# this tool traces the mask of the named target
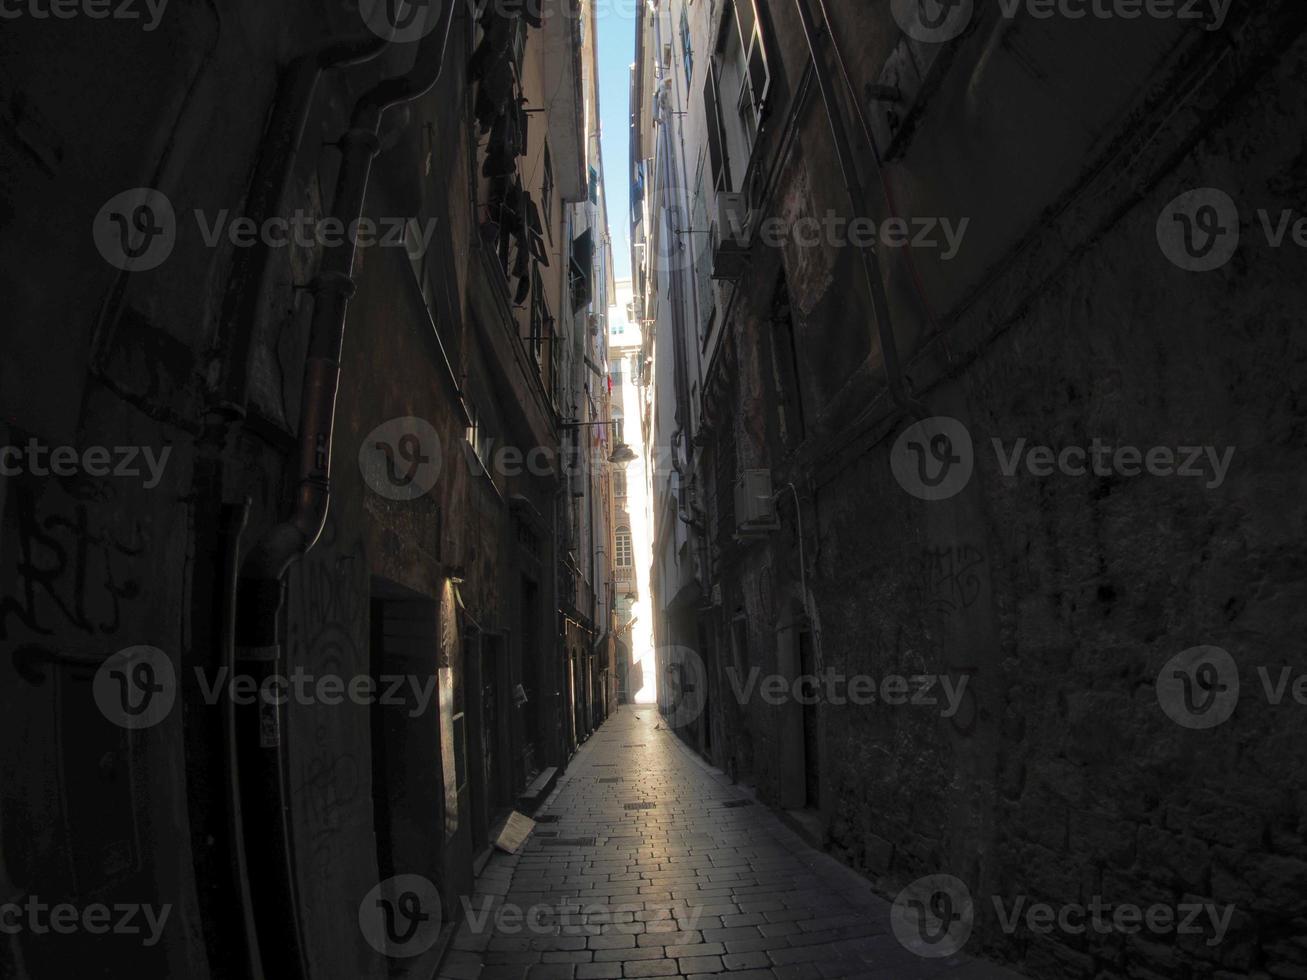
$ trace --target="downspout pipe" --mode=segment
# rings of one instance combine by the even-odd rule
[[[258,224],[279,213],[288,190],[319,81],[325,70],[361,65],[380,56],[391,45],[388,39],[371,36],[365,39],[328,43],[293,60],[283,71],[247,195],[245,214]],[[220,320],[228,330],[216,396],[223,414],[232,418],[244,417],[249,356],[268,272],[270,245],[261,241],[252,249],[236,249]]]
[[[237,589],[236,658],[242,673],[248,673],[261,691],[265,680],[284,673],[279,631],[287,568],[315,545],[325,525],[330,502],[330,461],[348,301],[354,291],[352,272],[357,252],[354,237],[347,234],[340,244],[326,247],[312,290],[314,304],[300,408],[298,482],[291,513],[265,533],[242,562]],[[286,754],[281,735],[282,709],[260,696],[253,705],[237,706],[236,728],[241,819],[262,976],[272,980],[305,980],[308,971],[294,871]],[[407,73],[382,81],[363,94],[354,105],[349,128],[338,143],[342,156],[330,216],[351,229],[362,212],[373,160],[379,149],[378,131],[386,109],[419,98],[435,85],[443,64],[445,49],[457,3],[443,6],[436,28],[421,40],[413,67]]]
[[[844,183],[855,218],[871,216],[866,195],[858,176],[857,166],[830,78],[827,74],[823,42],[829,34],[830,26],[823,16],[821,24],[817,24],[806,0],[794,0],[813,62],[814,75],[822,97]],[[918,421],[929,417],[930,413],[923,404],[912,396],[904,381],[895,339],[887,295],[881,275],[875,242],[859,248],[865,278],[872,298],[873,314],[882,352],[889,392],[894,404]]]

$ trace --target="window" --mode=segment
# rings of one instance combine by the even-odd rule
[[[620,444],[624,442],[624,422],[623,417],[619,414],[615,413],[612,417],[612,428],[614,444]]]
[[[475,404],[468,402],[465,407],[471,423],[466,430],[466,440],[471,447],[475,456],[488,471],[489,467],[489,442],[478,410]]]
[[[715,191],[730,191],[740,187],[762,116],[769,87],[769,74],[765,49],[751,0],[731,0],[724,9],[715,52],[710,62],[704,89],[705,114],[708,123],[709,151]]]
[[[622,358],[614,358],[610,361],[609,368],[610,378],[614,386],[620,386],[622,383]]]
[[[539,366],[543,369],[543,342],[546,331],[552,328],[552,318],[549,313],[538,265],[532,263],[532,280],[530,326],[528,341],[529,347]]]
[[[620,568],[628,568],[632,566],[633,560],[632,538],[629,526],[622,525],[617,528],[616,535],[615,565]]]
[[[690,30],[687,12],[687,8],[683,6],[681,10],[680,25],[680,31],[686,86],[690,86],[693,76],[693,55]]]
[[[627,496],[626,472],[621,469],[615,469],[612,474],[612,482],[613,494],[615,498],[621,499]]]
[[[554,177],[552,159],[549,146],[547,141],[544,148],[543,167],[544,172],[542,189],[543,221],[549,241],[552,245],[552,230],[554,222],[553,206],[554,200]]]

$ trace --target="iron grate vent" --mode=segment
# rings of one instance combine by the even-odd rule
[[[645,801],[641,802],[629,803],[625,804],[625,809],[628,811],[654,809],[657,803]]]
[[[623,781],[623,777],[604,777],[596,779],[596,783],[607,784],[619,783]]]
[[[595,846],[595,837],[591,836],[589,837],[565,838],[547,839],[542,841],[542,846],[551,847],[591,847]]]
[[[735,808],[749,806],[753,805],[754,800],[746,799],[737,799],[724,802],[721,808]]]
[[[536,823],[557,823],[560,819],[560,815],[554,814],[548,814],[544,815],[538,815],[533,818]]]
[[[646,747],[646,743],[625,743],[622,747]]]
[[[558,831],[536,831],[534,835],[539,838],[553,838],[558,836]]]

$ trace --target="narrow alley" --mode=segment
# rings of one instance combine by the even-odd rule
[[[786,980],[1307,980],[1307,0],[0,0],[0,980]]]
[[[578,751],[563,779],[535,817],[538,824],[518,854],[494,854],[480,877],[441,975],[449,980],[554,980],[673,976],[704,978],[728,972],[730,980],[757,980],[822,978],[1016,980],[1018,973],[960,957],[923,959],[898,940],[892,928],[890,903],[876,896],[865,879],[805,843],[795,831],[691,752],[651,708],[625,705]]]

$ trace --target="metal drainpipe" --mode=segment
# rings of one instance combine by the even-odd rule
[[[313,288],[314,305],[300,410],[298,486],[291,515],[263,535],[242,563],[237,589],[235,655],[242,672],[249,674],[261,690],[266,679],[283,673],[283,652],[278,634],[288,566],[311,550],[324,528],[330,501],[330,461],[348,300],[354,290],[352,275],[356,246],[347,235],[341,244],[326,248]],[[308,974],[295,879],[285,751],[281,736],[282,710],[258,697],[254,704],[235,708],[239,803],[260,965],[265,976],[279,980],[303,980]],[[420,97],[433,87],[440,73],[456,3],[443,7],[437,27],[420,42],[415,63],[407,73],[379,82],[355,102],[349,128],[339,143],[342,155],[330,214],[347,228],[360,217],[373,159],[379,149],[378,132],[385,109]]]
[[[823,18],[821,25],[816,24],[806,0],[794,0],[813,62],[814,73],[822,97],[843,179],[855,217],[869,217],[871,213],[857,172],[857,168],[838,105],[827,73],[820,43],[824,34],[829,31],[829,23]],[[880,341],[890,395],[895,404],[918,420],[928,417],[930,413],[923,404],[911,395],[903,380],[885,287],[881,277],[876,243],[858,248],[873,303],[873,316]]]
[[[389,40],[371,37],[327,44],[292,61],[283,72],[247,197],[245,214],[260,226],[268,217],[279,213],[289,186],[318,83],[325,70],[364,64],[377,58],[391,45]],[[219,406],[231,417],[244,416],[249,355],[272,248],[262,241],[254,248],[236,250],[220,321],[229,332],[217,387]]]
[[[197,533],[197,554],[216,548],[221,557],[219,602],[216,612],[216,661],[233,677],[235,670],[235,617],[241,541],[248,518],[249,498],[237,504],[224,504],[221,456],[238,421],[246,415],[248,360],[255,321],[268,275],[270,249],[264,244],[252,249],[236,250],[219,321],[224,334],[219,344],[218,375],[206,406],[205,433],[196,473],[208,473],[209,495],[215,514],[213,538]],[[246,196],[245,215],[260,226],[268,217],[280,213],[302,142],[317,85],[324,70],[359,65],[375,59],[389,47],[389,39],[372,37],[330,42],[293,60],[281,73],[272,110]],[[245,850],[239,793],[240,774],[234,706],[229,699],[223,706],[219,753],[224,761],[225,829],[236,908],[232,911],[240,932],[230,956],[241,963],[240,975],[262,978]]]

